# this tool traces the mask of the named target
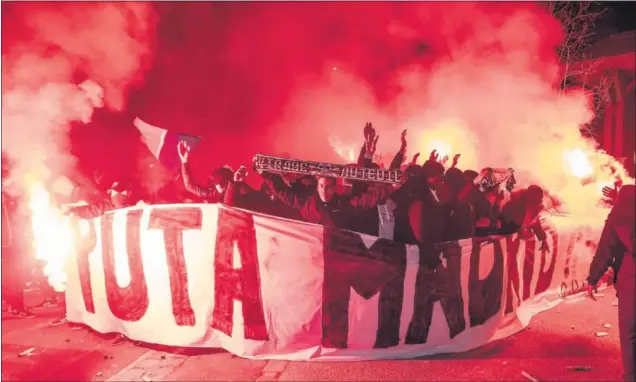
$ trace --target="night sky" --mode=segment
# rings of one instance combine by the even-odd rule
[[[597,6],[601,9],[606,9],[606,13],[601,18],[597,24],[598,34],[603,36],[615,33],[619,33],[627,31],[632,31],[636,30],[636,2],[630,1],[626,1],[620,2],[617,1],[613,2],[606,2],[598,3]]]

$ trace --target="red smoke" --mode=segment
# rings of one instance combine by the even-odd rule
[[[572,174],[570,151],[581,150],[589,155],[596,178],[605,181],[611,177],[602,174],[601,164],[614,161],[605,155],[595,153],[595,144],[582,138],[579,129],[594,117],[583,91],[572,90],[564,94],[558,87],[560,70],[555,51],[563,39],[562,26],[541,4],[523,3],[276,3],[228,5],[225,28],[219,34],[225,42],[213,53],[229,68],[216,76],[241,75],[236,89],[222,81],[212,91],[241,110],[212,112],[226,130],[243,132],[237,144],[226,146],[242,152],[241,161],[246,161],[255,152],[275,153],[286,152],[303,159],[350,161],[339,157],[327,142],[330,135],[357,153],[362,143],[362,131],[365,121],[373,121],[381,136],[379,148],[388,158],[399,148],[399,131],[409,129],[409,154],[422,151],[422,158],[439,145],[444,146],[450,155],[461,153],[460,167],[478,169],[486,166],[515,168],[521,184],[537,183],[562,196],[574,212],[589,212],[599,198],[598,184],[582,187],[580,179]],[[209,156],[225,159],[229,154],[219,146]],[[261,135],[262,139],[245,138],[246,131]]]
[[[521,183],[536,182],[587,208],[599,194],[593,186],[581,191],[580,181],[569,174],[573,149],[592,154],[595,145],[580,138],[579,127],[593,117],[583,92],[562,93],[557,87],[559,68],[555,51],[563,37],[561,25],[538,3],[501,3],[369,2],[223,3],[170,3],[155,6],[163,9],[158,36],[157,61],[149,76],[141,118],[156,126],[207,136],[194,157],[209,167],[223,163],[244,164],[257,152],[268,154],[290,153],[293,157],[331,161],[342,160],[329,145],[329,136],[357,152],[362,142],[362,126],[371,120],[381,135],[379,150],[390,158],[399,146],[399,131],[408,127],[409,155],[421,150],[423,160],[432,147],[444,146],[450,155],[461,152],[460,167],[478,169],[484,166],[515,167]],[[124,104],[124,91],[146,65],[153,17],[146,3],[76,3],[47,5],[27,3],[3,5],[3,31],[10,21],[21,38],[3,45],[3,78],[3,93],[27,94],[20,99],[22,121],[51,108],[37,101],[42,95],[41,83],[68,83],[76,65],[106,87],[106,102],[116,109]],[[52,141],[39,139],[52,126],[13,122],[12,126],[26,129],[49,153]],[[22,134],[13,135],[13,156],[25,155],[34,144],[21,141]],[[592,166],[599,175],[599,163],[610,160],[601,154]],[[62,112],[55,129],[73,118]],[[5,8],[12,8],[8,18]]]
[[[114,3],[92,2],[52,3],[3,3],[2,7],[2,128],[3,150],[15,163],[14,174],[20,182],[28,172],[31,180],[47,181],[51,173],[68,172],[74,165],[74,158],[70,156],[67,133],[72,122],[82,120],[91,115],[93,107],[77,84],[88,78],[102,85],[105,105],[114,111],[125,108],[127,88],[144,77],[140,76],[149,64],[155,19],[150,4],[128,2]]]

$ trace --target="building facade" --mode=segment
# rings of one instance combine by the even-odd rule
[[[632,31],[611,36],[600,41],[590,49],[589,60],[586,64],[590,70],[586,72],[586,78],[584,82],[587,86],[596,86],[603,84],[600,88],[603,94],[598,94],[601,103],[599,110],[598,117],[593,124],[594,135],[602,149],[621,161],[632,177],[636,175],[636,92],[636,32]]]

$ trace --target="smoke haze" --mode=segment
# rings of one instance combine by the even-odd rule
[[[126,102],[126,92],[129,86],[142,79],[143,72],[149,65],[155,19],[151,6],[147,3],[121,2],[114,3],[88,2],[58,3],[5,3],[2,6],[2,149],[13,162],[12,171],[19,184],[33,180],[47,181],[51,173],[67,173],[74,168],[75,158],[70,155],[68,134],[71,124],[76,121],[88,122],[96,104],[88,99],[85,92],[76,85],[90,78],[102,86],[105,106],[116,111],[124,109]],[[86,89],[94,93],[95,88],[90,85]]]

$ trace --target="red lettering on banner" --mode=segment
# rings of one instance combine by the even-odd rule
[[[183,207],[179,208],[155,208],[151,210],[148,229],[161,229],[163,233],[170,283],[173,313],[177,326],[195,326],[196,320],[189,296],[187,270],[183,246],[183,231],[195,229],[200,230],[202,225],[202,210],[197,207]]]
[[[406,246],[386,239],[377,239],[370,248],[367,248],[359,234],[325,227],[323,239],[324,263],[324,274],[322,308],[322,346],[330,348],[347,348],[349,311],[349,304],[352,287],[362,298],[369,299],[379,293],[378,327],[374,348],[383,348],[398,345],[401,313],[403,301],[404,277],[406,265]]]
[[[130,283],[124,287],[119,287],[116,280],[115,259],[113,244],[113,213],[108,213],[102,216],[101,220],[102,252],[107,300],[110,309],[114,316],[125,321],[137,321],[143,317],[149,305],[148,290],[143,268],[143,263],[140,245],[140,222],[143,210],[131,210],[126,213],[126,242],[127,262],[130,275]]]
[[[220,207],[219,211],[214,264],[215,278],[214,292],[215,296],[212,327],[230,336],[232,335],[233,323],[233,300],[241,300],[244,326],[244,335],[246,339],[264,341],[268,340],[268,334],[265,322],[260,286],[259,268],[257,255],[256,236],[252,214],[237,210]],[[238,249],[241,261],[241,267],[237,270],[233,261],[235,244]]]
[[[431,269],[421,260],[416,278],[413,315],[408,328],[405,344],[423,344],[427,342],[430,327],[432,323],[433,311],[435,302],[439,301],[449,328],[451,339],[465,330],[466,326],[464,315],[464,305],[461,286],[461,249],[458,243],[446,249],[446,267],[440,265],[435,270]],[[419,251],[427,250],[420,246]],[[422,260],[428,256],[421,256]]]
[[[534,238],[524,239],[525,245],[525,255],[523,259],[523,266],[522,270],[523,280],[523,293],[519,303],[525,301],[531,297],[531,286],[532,276],[534,272],[534,262],[536,259],[536,255],[537,243]],[[516,292],[519,294],[519,291]]]
[[[93,252],[96,246],[96,239],[95,222],[92,220],[83,221],[88,224],[89,230],[85,236],[81,236],[78,224],[80,221],[73,219],[73,226],[75,234],[75,242],[77,250],[76,260],[78,269],[78,273],[80,285],[86,311],[91,313],[95,313],[93,295],[91,281],[91,276],[89,258],[89,254]]]
[[[508,279],[506,283],[506,305],[504,313],[507,314],[514,311],[515,307],[513,304],[513,297],[517,295],[518,304],[520,304],[521,297],[519,292],[520,290],[520,276],[518,266],[518,257],[517,255],[520,247],[521,239],[518,235],[511,235],[505,237],[507,249],[507,263]]]
[[[500,239],[492,243],[494,259],[492,268],[488,275],[483,279],[479,279],[479,274],[482,244],[486,245],[491,242],[492,238],[474,238],[472,241],[472,250],[470,261],[468,289],[469,295],[469,312],[470,326],[473,327],[485,324],[490,318],[496,315],[501,307],[503,290],[504,268],[504,255]]]
[[[558,247],[558,237],[557,233],[551,233],[552,241],[551,245],[552,253],[548,254],[546,250],[541,250],[541,264],[539,268],[539,272],[538,277],[537,284],[535,288],[535,295],[542,293],[548,290],[552,281],[556,266],[556,261],[559,254]],[[546,258],[549,254],[551,257],[549,268],[545,271],[544,270]]]

